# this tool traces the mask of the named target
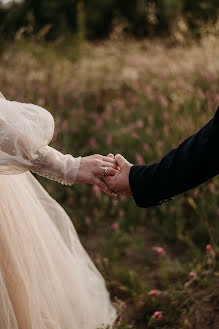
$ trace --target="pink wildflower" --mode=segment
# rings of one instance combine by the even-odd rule
[[[197,274],[195,272],[191,271],[189,274],[189,278],[192,279],[196,279],[197,278]]]
[[[213,193],[215,192],[215,187],[214,182],[210,182],[209,184],[208,182],[208,187],[210,192]]]
[[[62,131],[66,133],[69,131],[68,121],[66,120],[65,119],[62,123]]]
[[[93,192],[97,198],[100,198],[101,194],[101,190],[100,189],[97,185],[94,185],[92,186]]]
[[[74,202],[74,198],[73,200],[72,196],[69,196],[67,199],[67,203],[68,205],[72,205]]]
[[[160,102],[162,106],[167,107],[168,106],[168,102],[165,96],[161,95],[160,96]]]
[[[154,311],[153,318],[157,320],[161,320],[163,315],[161,311],[156,311],[155,313]]]
[[[161,255],[165,253],[165,252],[164,248],[160,247],[156,247],[156,246],[152,248],[158,255]]]
[[[120,201],[125,202],[127,199],[128,198],[124,195],[120,195]]]
[[[116,206],[114,207],[118,206],[119,200],[118,202],[118,198],[117,200],[116,198],[112,200],[113,206]]]
[[[151,95],[152,93],[152,87],[149,85],[145,87],[145,91],[147,95]]]
[[[210,256],[215,257],[215,250],[214,252],[213,248],[211,244],[207,244],[209,245],[206,245],[206,253],[212,255]]]
[[[144,126],[144,124],[143,120],[139,119],[136,123],[136,127],[140,129],[142,129]]]
[[[152,290],[147,294],[150,296],[159,296],[161,293],[161,291],[156,289]]]
[[[212,265],[213,263],[212,257],[211,259],[210,257],[207,261],[207,262],[208,265]]]
[[[139,139],[139,135],[135,132],[132,132],[131,134],[132,138],[137,139]]]
[[[209,244],[207,245],[206,246],[206,251],[207,253],[211,253],[213,250],[212,246]]]
[[[152,149],[151,148],[148,144],[144,144],[143,147],[144,151],[148,152]]]
[[[139,154],[138,153],[135,157],[137,164],[143,164],[144,162],[144,158]]]
[[[88,141],[88,145],[93,149],[95,148],[97,143],[95,138],[91,137]]]
[[[124,217],[125,213],[125,212],[122,208],[119,212],[119,217]]]
[[[108,135],[106,139],[106,143],[109,147],[112,143],[112,135]]]
[[[119,227],[119,226],[118,222],[114,222],[111,227],[114,231],[118,231]]]
[[[91,224],[91,220],[90,217],[86,216],[85,219],[86,224],[89,225]]]

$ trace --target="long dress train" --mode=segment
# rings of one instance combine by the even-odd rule
[[[52,115],[44,109],[34,105],[8,101],[1,97],[0,102],[0,329],[93,329],[100,328],[103,324],[111,328],[116,318],[116,310],[112,304],[103,278],[87,254],[81,243],[70,219],[64,210],[45,190],[32,174],[30,170],[65,184],[73,185],[80,162],[80,158],[74,158],[70,155],[65,155],[48,146],[52,138],[54,130],[54,123]]]

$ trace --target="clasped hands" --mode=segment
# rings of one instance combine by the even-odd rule
[[[81,158],[80,166],[77,177],[76,182],[94,184],[100,187],[103,191],[111,196],[115,196],[118,194],[128,195],[132,195],[129,183],[129,174],[132,164],[127,161],[122,155],[118,154],[114,156],[113,154],[108,154],[108,156],[104,156],[97,154]],[[106,184],[99,178],[103,177],[106,183]]]

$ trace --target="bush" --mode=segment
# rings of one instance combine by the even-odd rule
[[[37,33],[46,26],[50,26],[47,35],[47,39],[56,39],[61,37],[68,38],[73,34],[77,34],[78,30],[77,17],[81,15],[81,11],[77,11],[79,7],[83,8],[85,20],[86,34],[89,39],[102,39],[108,37],[116,25],[122,25],[125,32],[139,37],[152,36],[169,36],[173,34],[178,27],[178,23],[180,19],[184,20],[194,35],[199,36],[203,24],[209,23],[214,24],[218,17],[218,5],[217,0],[208,1],[204,0],[199,1],[193,0],[139,0],[135,1],[129,0],[91,0],[64,0],[60,1],[56,0],[51,1],[41,0],[25,0],[19,4],[15,3],[9,8],[0,8],[1,28],[2,33],[13,36],[20,28],[26,27],[27,34]]]

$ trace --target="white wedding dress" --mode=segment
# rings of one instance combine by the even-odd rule
[[[78,236],[70,219],[63,209],[43,188],[30,171],[58,181],[64,184],[72,185],[75,180],[80,163],[80,158],[75,158],[70,155],[64,155],[58,151],[48,146],[53,136],[54,128],[54,121],[52,115],[44,109],[35,105],[9,101],[0,94],[0,329],[93,329],[100,328],[102,324],[107,325],[111,328],[116,318],[116,311],[112,304],[103,278],[80,243]]]

